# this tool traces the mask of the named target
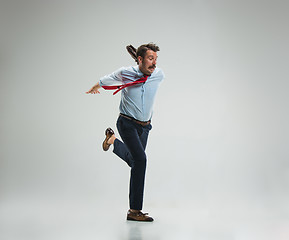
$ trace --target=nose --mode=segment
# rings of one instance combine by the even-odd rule
[[[156,66],[157,61],[155,58],[153,61],[154,66],[155,64]]]

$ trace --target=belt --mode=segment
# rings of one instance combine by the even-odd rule
[[[121,113],[120,112],[120,116],[124,117],[125,118],[133,121],[136,122],[136,123],[141,125],[142,126],[146,126],[150,124],[151,122],[151,120],[147,121],[140,121],[133,118],[129,116],[125,115]]]

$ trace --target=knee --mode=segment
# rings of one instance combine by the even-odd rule
[[[145,170],[146,166],[147,159],[145,154],[139,154],[138,157],[134,158],[132,162],[132,166],[133,168],[137,168],[141,169],[144,168]]]

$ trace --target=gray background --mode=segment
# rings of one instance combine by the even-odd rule
[[[288,15],[289,5],[287,1],[234,0],[124,1],[88,1],[1,0],[0,11],[0,92],[1,120],[0,179],[0,239],[213,239],[284,239],[288,237],[289,215],[288,110],[289,106],[288,87],[289,40]],[[111,91],[102,91],[101,95],[85,95],[86,91],[101,77],[121,67],[135,64],[124,48],[129,44],[136,46],[153,41],[160,46],[158,65],[164,70],[166,77],[158,93],[147,152],[149,157],[144,209],[160,220],[152,225],[133,225],[124,221],[128,203],[128,190],[129,170],[123,162],[110,152],[105,154],[101,149],[105,129],[109,126],[115,128],[120,94],[113,96]]]

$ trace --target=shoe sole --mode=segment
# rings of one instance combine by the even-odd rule
[[[105,131],[106,138],[105,139],[103,142],[102,146],[104,151],[108,151],[109,148],[111,144],[108,144],[107,142],[110,137],[114,134],[113,130],[111,128],[107,128]],[[107,131],[111,131],[111,133],[108,133],[107,135]]]
[[[152,222],[155,220],[151,219],[153,220],[137,220],[133,218],[127,217],[128,222],[129,221],[133,221],[146,222]]]
[[[102,145],[104,151],[108,151],[109,148],[111,144],[109,144],[107,143],[108,139],[112,136],[107,136]]]

